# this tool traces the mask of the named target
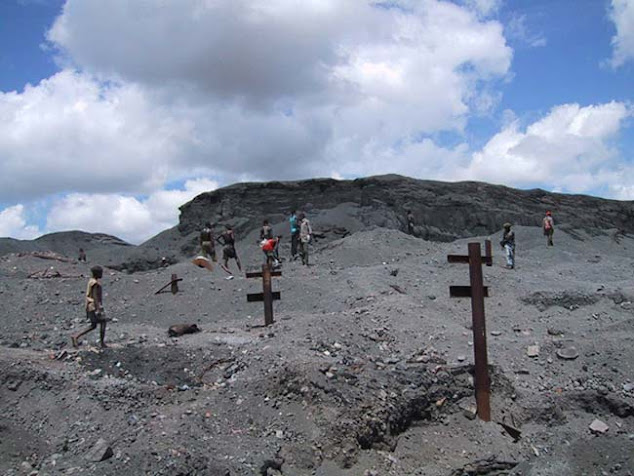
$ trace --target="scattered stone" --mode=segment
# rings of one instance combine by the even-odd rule
[[[467,358],[463,355],[459,355],[457,358],[458,361],[461,362],[465,361],[466,359]]]
[[[499,331],[495,330],[497,331],[492,331],[490,332],[492,336],[499,336],[503,333],[500,331]]]
[[[623,384],[623,390],[626,392],[630,392],[634,391],[634,383],[625,383],[627,384]]]
[[[540,348],[539,345],[532,345],[527,347],[527,356],[533,358],[538,357],[540,352]]]
[[[477,415],[477,407],[473,398],[465,398],[458,402],[458,406],[462,411],[464,416],[470,420],[474,420]]]
[[[562,349],[557,350],[556,354],[560,359],[567,360],[572,360],[576,359],[579,355],[579,354],[575,347],[569,346],[571,347],[566,347]]]
[[[114,453],[112,449],[104,439],[100,438],[95,444],[88,452],[85,457],[87,460],[95,462],[100,462],[108,459],[112,457]]]
[[[596,434],[604,434],[609,430],[609,426],[602,421],[598,419],[595,419],[590,425],[589,427],[590,431]]]
[[[7,388],[11,391],[17,391],[19,388],[22,382],[19,380],[12,380],[7,383]]]
[[[560,336],[564,334],[564,332],[558,329],[554,328],[548,328],[547,331],[548,334],[554,336]]]

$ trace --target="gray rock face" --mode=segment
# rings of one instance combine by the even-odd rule
[[[501,186],[475,182],[448,183],[420,180],[393,175],[345,181],[318,179],[295,182],[241,183],[200,195],[180,208],[181,214],[178,229],[183,235],[197,230],[205,220],[220,222],[230,221],[238,228],[259,226],[261,218],[284,219],[292,208],[308,211],[332,209],[343,203],[354,203],[360,208],[361,222],[366,226],[406,229],[405,213],[408,209],[412,210],[417,228],[423,237],[435,241],[447,241],[468,236],[484,235],[499,230],[504,222],[508,221],[515,225],[539,226],[546,209],[553,210],[557,224],[580,229],[617,229],[634,233],[634,202],[615,201],[580,195],[569,195],[550,193],[539,189],[523,191]]]
[[[580,230],[592,235],[610,234],[617,243],[626,233],[634,233],[634,202],[609,200],[587,196],[550,193],[539,189],[521,190],[478,182],[449,183],[421,180],[395,175],[387,175],[353,180],[315,179],[292,182],[240,183],[202,194],[180,207],[181,214],[178,226],[161,233],[139,246],[130,246],[114,237],[78,232],[57,233],[45,236],[31,242],[0,238],[0,254],[37,250],[52,250],[74,258],[80,245],[86,250],[89,260],[119,270],[133,272],[159,268],[163,263],[172,264],[194,254],[198,245],[198,232],[205,221],[210,221],[218,234],[226,223],[233,226],[238,240],[255,238],[263,219],[270,220],[276,234],[288,236],[288,216],[292,209],[306,212],[316,230],[326,242],[357,231],[378,227],[407,231],[406,212],[410,209],[414,215],[415,233],[418,237],[432,241],[448,242],[460,238],[486,235],[499,231],[503,223],[510,222],[515,225],[539,226],[546,210],[553,210],[556,225],[555,242],[562,230],[581,241]],[[112,246],[117,247],[117,253],[112,253]]]

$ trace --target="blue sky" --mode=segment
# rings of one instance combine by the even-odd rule
[[[134,0],[5,0],[0,3],[0,115],[6,125],[0,133],[0,236],[31,238],[47,232],[73,228],[111,233],[137,243],[178,222],[178,206],[202,192],[237,181],[298,179],[319,176],[349,178],[390,172],[434,180],[479,180],[516,187],[589,194],[619,199],[634,200],[634,134],[632,94],[634,83],[634,0],[454,0],[397,0],[385,9],[368,0],[316,0],[297,10],[289,0],[237,0],[161,2]]]

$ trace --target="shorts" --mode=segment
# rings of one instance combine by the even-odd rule
[[[101,318],[101,314],[97,315],[96,311],[87,311],[87,317],[91,323],[91,324],[96,326],[98,323],[102,323],[106,322],[106,320]]]
[[[203,241],[201,245],[202,253],[204,257],[210,256],[213,261],[216,261],[216,255],[215,248],[212,242]]]
[[[231,259],[235,259],[237,256],[235,249],[233,246],[225,246],[223,249],[223,259],[226,260]]]

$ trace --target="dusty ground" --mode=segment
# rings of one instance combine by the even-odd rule
[[[273,280],[283,299],[275,304],[276,324],[264,329],[261,304],[246,302],[246,292],[257,292],[261,282],[238,275],[229,282],[219,268],[212,273],[183,262],[161,270],[130,275],[107,270],[104,277],[105,307],[113,319],[108,328],[109,349],[100,352],[95,346],[96,332],[76,351],[69,347],[69,335],[85,325],[83,297],[89,266],[10,254],[0,258],[0,470],[1,474],[330,475],[627,475],[634,472],[634,238],[626,236],[557,233],[554,248],[547,248],[538,228],[518,227],[517,269],[505,270],[497,235],[493,236],[495,265],[483,271],[492,296],[486,300],[487,332],[491,368],[493,423],[469,419],[465,410],[473,403],[472,348],[469,299],[449,299],[448,285],[468,283],[468,266],[446,263],[447,253],[466,253],[468,239],[446,244],[428,242],[388,229],[365,230],[326,245],[316,244],[310,268],[286,260],[282,277]],[[257,268],[261,257],[251,237],[237,248],[249,269]],[[197,323],[203,332],[178,338],[167,337],[167,327],[179,323]],[[112,456],[98,463],[85,457],[100,438],[112,449]],[[154,294],[174,273],[183,278],[179,294]],[[597,418],[609,426],[608,432],[593,435],[588,426]],[[521,435],[516,441],[496,421],[520,427]],[[556,352],[573,346],[579,357],[563,361]],[[62,277],[28,278],[29,274],[46,269]],[[528,357],[527,349],[538,344],[538,356]]]

